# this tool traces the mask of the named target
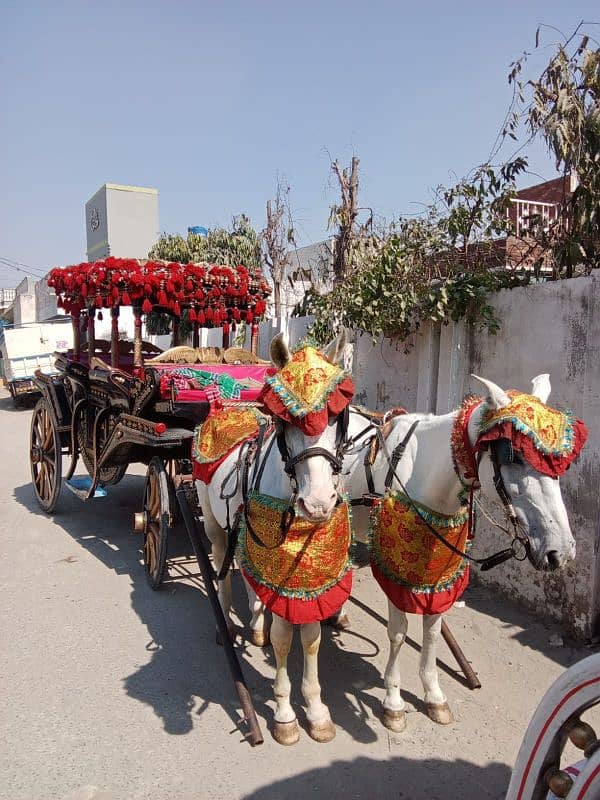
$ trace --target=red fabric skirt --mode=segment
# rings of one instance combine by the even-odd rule
[[[469,566],[466,565],[464,572],[449,589],[431,593],[415,592],[408,587],[396,583],[388,578],[371,562],[371,568],[375,578],[388,598],[399,610],[409,613],[428,615],[436,615],[448,611],[457,600],[461,597],[468,585],[469,579]]]
[[[244,570],[244,576],[261,601],[271,612],[293,624],[301,624],[321,621],[330,617],[337,613],[343,604],[350,597],[352,586],[352,569],[348,571],[337,584],[313,599],[304,599],[287,597],[279,594],[275,591],[255,581]]]

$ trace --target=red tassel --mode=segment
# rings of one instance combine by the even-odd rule
[[[125,291],[122,296],[122,301],[121,299],[122,304],[127,306],[131,305],[131,300],[129,294]]]
[[[197,315],[197,321],[200,326],[204,326],[206,322],[206,317],[204,311],[200,310]]]
[[[117,286],[113,286],[112,291],[112,297],[116,300],[118,300],[119,296],[119,290]]]
[[[95,299],[95,303],[96,307],[101,308],[102,308],[103,303],[102,298],[100,295],[96,295]]]
[[[239,308],[235,307],[233,311],[233,317],[236,322],[239,322],[241,319],[241,314]]]
[[[249,310],[249,311],[246,312],[246,321],[247,323],[251,323],[253,321],[254,317],[254,316],[253,312]]]
[[[193,282],[189,279],[188,279],[185,284],[185,287],[187,291],[193,291],[194,287],[194,286]]]
[[[193,323],[197,321],[197,316],[196,312],[192,306],[189,311],[188,315],[189,321]]]
[[[86,283],[82,283],[80,290],[80,293],[83,298],[86,298],[88,294],[88,287]]]
[[[177,317],[181,316],[181,312],[179,303],[177,302],[175,302],[173,306],[173,312]]]
[[[205,317],[207,321],[212,322],[214,318],[214,314],[213,309],[209,307],[206,311],[205,313]]]
[[[146,314],[152,311],[152,305],[148,299],[147,297],[143,302],[142,307],[142,311],[145,315]]]
[[[168,299],[166,294],[164,290],[161,290],[158,295],[158,305],[166,307],[168,304]]]

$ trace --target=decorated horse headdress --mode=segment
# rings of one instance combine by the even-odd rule
[[[338,365],[336,356],[345,342],[345,338],[336,341],[336,353],[323,353],[312,343],[304,341],[290,353],[282,339],[276,337],[272,351],[273,360],[279,368],[277,372],[267,377],[265,385],[258,399],[272,415],[300,429],[305,435],[314,436],[321,434],[332,417],[336,417],[350,405],[354,392],[354,384],[348,373]]]
[[[507,402],[497,409],[488,404],[481,418],[475,450],[480,450],[486,447],[486,443],[504,439],[509,441],[514,449],[520,452],[530,465],[539,472],[554,477],[564,474],[571,464],[578,456],[588,436],[587,426],[580,420],[575,418],[571,410],[560,411],[545,404],[546,395],[542,391],[541,396],[509,390],[504,398]]]

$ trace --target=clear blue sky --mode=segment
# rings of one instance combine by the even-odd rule
[[[105,182],[152,186],[159,189],[161,229],[184,232],[188,225],[228,224],[233,214],[247,212],[258,229],[264,225],[264,208],[280,174],[292,185],[291,201],[303,244],[325,235],[329,205],[336,196],[329,176],[329,154],[348,162],[354,152],[362,159],[362,202],[386,217],[417,209],[435,187],[486,159],[510,98],[506,78],[509,62],[533,45],[536,26],[542,21],[570,32],[580,19],[600,19],[596,1],[472,2],[329,1],[139,2],[38,2],[2,0],[0,7],[0,255],[42,269],[85,259],[84,202]],[[534,169],[551,177],[553,167],[540,150],[532,155]],[[0,285],[14,286],[22,276],[0,266]],[[543,51],[531,63],[543,65]]]

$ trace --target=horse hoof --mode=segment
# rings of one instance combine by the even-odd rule
[[[431,720],[442,725],[447,725],[453,723],[455,720],[447,702],[441,703],[427,703],[426,708],[427,714]]]
[[[299,733],[299,728],[296,718],[292,722],[281,722],[275,721],[273,735],[276,741],[282,745],[289,746],[298,742],[300,734]]]
[[[384,709],[383,718],[383,723],[385,727],[395,733],[401,733],[406,727],[406,712],[403,710],[394,710]]]
[[[317,724],[318,723],[309,723],[309,727],[308,732],[311,738],[317,742],[322,743],[328,742],[334,739],[336,734],[336,730],[334,725],[330,719]]]
[[[235,641],[236,633],[236,628],[234,624],[226,626],[228,627],[228,635],[231,642]],[[216,629],[216,642],[218,646],[223,646],[224,642],[219,629]]]
[[[257,647],[263,648],[270,644],[270,633],[268,629],[263,630],[251,630],[250,640],[253,645]]]

